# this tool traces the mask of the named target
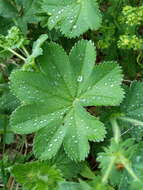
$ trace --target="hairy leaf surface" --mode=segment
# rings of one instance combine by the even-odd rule
[[[119,118],[121,126],[125,126],[126,129],[129,130],[131,129],[131,132],[132,136],[138,138],[136,139],[140,139],[142,138],[143,128],[143,91],[143,83],[135,81],[129,86],[131,87],[126,87],[126,96],[122,104],[121,105],[120,109],[123,114],[123,116]]]
[[[51,15],[48,21],[49,30],[55,27],[61,30],[62,33],[68,37],[72,38],[80,35],[88,30],[88,29],[95,30],[99,28],[101,23],[101,15],[98,7],[97,0],[67,0],[69,1],[61,0],[43,0],[42,4],[42,8],[43,10]]]
[[[115,63],[111,62],[103,63],[97,66],[94,66],[96,52],[93,44],[90,42],[82,40],[75,45],[70,53],[69,57],[60,46],[52,42],[45,46],[43,50],[43,55],[39,57],[38,61],[42,72],[30,72],[18,70],[12,73],[10,78],[12,91],[23,103],[11,116],[11,125],[13,130],[17,133],[22,134],[26,134],[38,131],[37,132],[34,143],[34,149],[35,155],[43,160],[54,157],[63,143],[65,151],[71,159],[78,160],[84,160],[89,151],[89,141],[94,141],[98,142],[104,139],[106,132],[103,124],[95,117],[89,114],[84,107],[87,106],[96,106],[119,105],[122,100],[124,92],[120,86],[122,79],[121,68]],[[78,56],[75,56],[75,52]],[[115,91],[117,95],[115,97]]]

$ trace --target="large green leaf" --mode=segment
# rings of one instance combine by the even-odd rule
[[[70,38],[78,36],[87,31],[88,29],[95,30],[99,28],[101,24],[101,15],[98,7],[97,0],[67,0],[69,1],[61,0],[43,0],[42,5],[42,9],[50,15],[51,15],[48,21],[49,30],[55,27],[59,28],[63,34]]]
[[[97,118],[89,114],[84,107],[89,106],[119,105],[122,100],[124,92],[120,86],[122,78],[121,69],[116,63],[110,62],[104,63],[94,67],[95,59],[95,54],[96,56],[94,45],[90,42],[82,40],[73,47],[69,57],[60,46],[52,42],[47,45],[43,48],[43,55],[38,60],[42,72],[31,72],[18,70],[13,72],[10,77],[12,90],[17,97],[22,101],[23,105],[14,112],[11,117],[11,125],[14,132],[21,134],[26,134],[38,131],[34,143],[34,151],[37,156],[42,159],[47,159],[53,157],[57,152],[63,143],[65,151],[71,159],[78,160],[84,160],[89,151],[89,141],[103,141],[106,133],[104,126]]]

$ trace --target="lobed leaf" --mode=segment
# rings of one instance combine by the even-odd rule
[[[96,55],[95,48],[92,42],[84,40],[80,40],[73,48],[69,56],[65,52],[60,46],[52,42],[44,46],[43,53],[38,59],[41,70],[40,72],[31,72],[18,70],[13,72],[10,77],[11,83],[11,88],[14,93],[23,103],[11,116],[11,125],[14,132],[21,134],[26,134],[38,131],[37,132],[34,143],[34,151],[36,156],[43,160],[51,158],[54,156],[63,144],[65,151],[71,159],[80,161],[83,160],[87,157],[89,150],[89,141],[94,141],[98,142],[104,139],[106,132],[103,124],[95,117],[90,115],[83,106],[119,105],[124,95],[122,88],[120,86],[122,79],[121,69],[116,63],[110,62],[104,63],[98,66],[94,66]],[[81,55],[75,57],[76,52]],[[118,96],[114,93],[118,91]]]
[[[42,10],[48,13],[49,13],[50,17],[48,21],[48,25],[49,29],[57,28],[66,36],[72,38],[80,35],[87,31],[89,29],[93,30],[97,30],[100,27],[101,23],[101,14],[98,7],[97,0],[67,0],[69,1],[61,0],[43,0],[42,3]]]

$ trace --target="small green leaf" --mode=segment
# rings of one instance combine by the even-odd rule
[[[78,36],[89,30],[87,29],[96,30],[100,27],[101,23],[101,16],[97,2],[97,0],[67,0],[69,1],[61,0],[43,0],[42,3],[42,9],[47,13],[49,13],[50,17],[48,21],[49,30],[55,27],[59,29],[65,35],[70,38]]]
[[[12,169],[12,173],[14,176],[17,182],[21,184],[25,188],[23,189],[29,190],[33,189],[38,190],[55,190],[59,181],[63,181],[62,176],[60,172],[61,171],[55,168],[57,167],[53,166],[49,166],[47,163],[41,162],[28,162],[30,163],[23,164],[19,164],[15,165]],[[22,174],[21,172],[22,170]]]
[[[36,58],[44,53],[43,52],[43,51],[41,47],[46,40],[48,39],[48,35],[44,34],[43,34],[33,43],[32,54],[27,58],[26,63],[29,64],[33,64],[35,62],[35,58]]]

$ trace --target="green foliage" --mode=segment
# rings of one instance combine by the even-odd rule
[[[61,182],[59,185],[59,190],[70,190],[68,189],[73,190],[91,190],[91,188],[86,182],[80,181],[80,183],[72,182]]]
[[[123,23],[124,22],[128,25],[132,26],[134,25],[138,25],[142,24],[143,16],[143,6],[138,7],[126,6],[123,8],[123,16],[125,16],[121,19],[123,19]]]
[[[48,165],[46,162],[28,162],[30,163],[23,164],[19,164],[15,165],[12,169],[12,173],[17,181],[21,184],[22,184],[25,190],[32,190],[30,189],[41,190],[56,189],[58,182],[63,180],[61,172],[53,166]],[[21,173],[22,170],[22,175]]]
[[[13,5],[12,1],[10,2],[7,0],[0,0],[0,15],[4,17],[9,18],[17,16],[17,12],[14,6]]]
[[[121,35],[119,40],[118,43],[118,47],[120,48],[131,49],[138,50],[142,49],[143,39],[140,38],[135,35]]]
[[[143,97],[143,64],[143,0],[38,0],[0,0],[0,124],[0,189],[9,190],[86,190],[143,190]]]
[[[0,111],[4,113],[6,112],[10,112],[14,110],[19,104],[19,103],[18,99],[14,96],[13,95],[13,94],[8,91],[4,91],[6,92],[4,93],[3,94],[0,98]]]
[[[122,177],[121,181],[120,182],[120,188],[118,189],[122,190],[123,189],[132,190],[130,189],[135,190],[142,190],[143,185],[142,182],[143,177],[142,172],[143,171],[142,164],[143,161],[142,158],[143,151],[142,146],[143,146],[142,141],[141,144],[140,142],[136,148],[135,154],[133,155],[132,160],[132,165],[134,173],[139,177],[139,180],[133,180],[131,176],[125,173]]]
[[[63,0],[42,0],[42,10],[50,15],[50,17],[47,24],[50,30],[54,28],[55,27],[61,31],[64,35],[70,38],[78,36],[89,30],[87,29],[96,30],[100,27],[101,23],[101,14],[98,7],[97,0],[71,0],[67,1]]]
[[[123,91],[120,85],[122,79],[121,68],[115,63],[111,62],[103,63],[98,66],[94,66],[95,56],[95,50],[93,45],[91,42],[81,41],[75,45],[70,53],[69,58],[68,57],[61,47],[56,44],[51,43],[44,47],[43,55],[37,60],[40,64],[42,72],[29,72],[17,71],[13,72],[10,78],[11,82],[11,88],[15,95],[22,101],[24,101],[24,105],[18,108],[12,115],[11,120],[12,130],[20,134],[26,134],[38,131],[35,138],[34,147],[35,155],[41,159],[47,159],[55,156],[61,145],[63,143],[65,151],[68,155],[68,156],[74,160],[84,160],[89,151],[89,145],[88,140],[93,141],[103,141],[106,132],[102,123],[96,118],[90,115],[82,106],[102,106],[117,105],[122,101],[123,95]],[[118,92],[118,96],[115,96],[114,92]],[[74,55],[80,55],[77,57]]]
[[[0,49],[1,49],[0,53],[0,57],[5,58],[3,59],[7,59],[9,57],[9,53],[14,53],[12,54],[17,55],[17,53],[13,50],[21,48],[23,48],[25,44],[26,46],[28,43],[28,42],[23,35],[19,29],[15,26],[12,27],[12,28],[8,30],[8,32],[7,36],[1,35],[0,36]]]
[[[69,180],[70,178],[70,180],[74,178],[78,177],[79,173],[80,175],[81,173],[84,169],[86,167],[87,167],[85,163],[81,162],[80,163],[72,161],[72,160],[68,158],[66,154],[65,154],[63,150],[59,152],[58,151],[58,156],[49,161],[49,164],[56,165],[57,168],[61,170],[62,174],[66,177],[65,178]]]
[[[32,54],[30,55],[28,55],[26,62],[29,66],[29,64],[34,64],[35,63],[35,59],[39,56],[43,54],[43,51],[41,47],[46,40],[47,40],[48,36],[45,34],[42,35],[37,39],[38,40],[33,43]]]
[[[127,49],[142,50],[143,38],[139,35],[137,34],[136,29],[138,26],[142,24],[143,16],[143,6],[138,7],[126,6],[123,9],[122,13],[122,17],[120,18],[121,22],[121,23],[125,24],[125,34],[120,36],[118,43],[118,47],[121,48]]]
[[[134,154],[136,149],[136,145],[135,147],[134,142],[132,139],[128,139],[125,141],[118,143],[113,139],[112,138],[110,146],[108,148],[106,147],[104,148],[104,152],[98,154],[98,160],[100,163],[100,168],[102,168],[103,178],[103,182],[106,182],[109,177],[109,179],[111,184],[115,185],[119,185],[119,183],[121,179],[124,172],[124,169],[126,169],[130,171],[132,169],[129,169],[130,165],[130,160]],[[120,170],[120,166],[124,167]]]
[[[143,90],[143,84],[140,82],[135,81],[129,86],[131,87],[126,87],[126,97],[120,107],[120,111],[122,114],[122,116],[118,118],[120,122],[121,127],[124,126],[126,127],[123,127],[125,131],[131,130],[130,134],[134,137],[141,139],[143,135],[143,115],[142,110],[143,100],[142,96]]]
[[[27,43],[25,39],[24,38],[24,37],[18,28],[14,26],[15,27],[13,27],[9,30],[8,31],[8,35],[6,37],[2,35],[0,37],[0,46],[7,49],[10,48],[14,49],[19,48],[23,45],[25,45]]]
[[[0,30],[0,34],[4,34],[2,35],[7,34],[7,30],[11,27],[12,27],[13,24],[12,24],[10,19],[2,18],[4,17],[0,16],[0,26],[1,24]]]
[[[60,190],[70,190],[68,189],[73,190],[96,190],[94,189],[99,190],[113,190],[113,188],[107,185],[102,183],[101,181],[101,177],[97,176],[94,180],[87,182],[89,183],[80,180],[80,182],[79,183],[71,182],[60,182],[59,189]]]
[[[25,34],[27,31],[27,24],[30,23],[35,23],[39,21],[40,20],[36,15],[36,14],[38,11],[38,4],[36,0],[30,0],[18,1],[0,0],[0,15],[4,17],[5,18],[12,18],[15,24],[20,27],[20,28]]]

